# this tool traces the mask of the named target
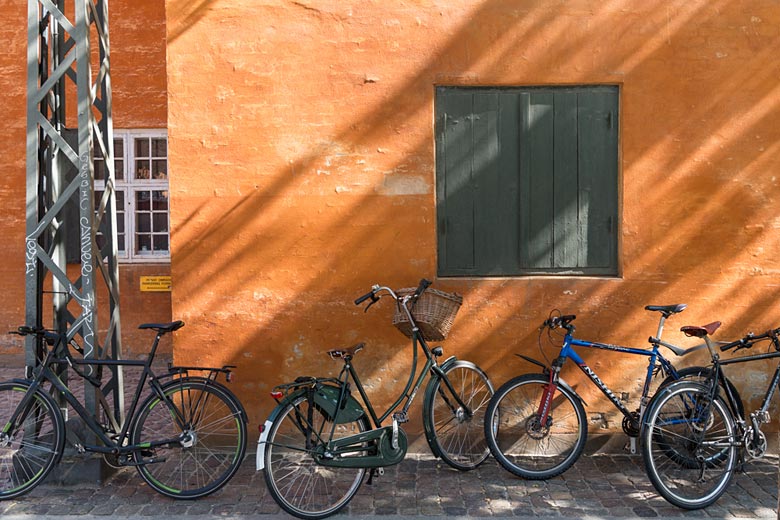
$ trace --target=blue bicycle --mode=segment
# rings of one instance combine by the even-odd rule
[[[631,440],[631,452],[636,453],[636,440],[639,436],[642,417],[649,402],[651,383],[656,376],[663,376],[661,386],[680,379],[703,380],[710,376],[711,369],[703,367],[689,367],[679,370],[661,353],[660,347],[665,347],[677,356],[683,356],[707,346],[701,345],[686,349],[661,341],[665,321],[672,315],[682,312],[687,306],[683,304],[660,306],[646,306],[646,310],[661,313],[657,334],[649,339],[651,349],[634,348],[575,339],[574,315],[561,315],[555,311],[539,328],[539,347],[544,356],[542,336],[547,331],[549,341],[556,345],[562,340],[559,353],[552,362],[546,364],[521,354],[516,355],[542,368],[542,372],[517,376],[504,384],[493,395],[486,411],[485,422],[486,441],[492,453],[503,468],[518,476],[529,479],[547,479],[561,474],[574,464],[584,449],[587,438],[587,420],[582,397],[560,377],[561,370],[567,360],[572,360],[623,415],[622,428]],[[638,410],[629,410],[618,395],[614,393],[577,353],[576,346],[648,357],[648,364]],[[741,400],[732,384],[724,378],[721,384],[727,384],[741,407]]]

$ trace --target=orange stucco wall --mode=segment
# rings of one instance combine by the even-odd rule
[[[24,263],[26,147],[27,31],[27,1],[0,0],[0,11],[3,15],[0,34],[5,46],[0,58],[0,105],[4,119],[4,136],[0,144],[0,225],[3,246],[0,250],[0,276],[2,280],[3,304],[0,313],[0,356],[6,355],[18,359],[22,354],[22,341],[18,338],[1,333],[15,328],[24,321],[25,298]],[[165,6],[163,0],[136,2],[128,0],[114,0],[110,2],[109,19],[111,50],[111,76],[114,128],[163,128],[167,127],[166,51]],[[120,285],[124,347],[127,357],[145,355],[151,339],[148,332],[137,331],[138,324],[151,321],[166,321],[170,319],[170,293],[141,293],[139,284],[140,276],[169,275],[170,265],[135,265],[123,264],[120,269]],[[69,118],[75,117],[76,99],[71,91],[66,103]],[[103,329],[108,323],[108,314],[98,314],[99,325]],[[66,15],[73,17],[73,2],[66,2]],[[166,342],[161,352],[171,355],[171,344]],[[77,277],[75,270],[71,280]],[[77,125],[69,120],[68,125]]]
[[[124,345],[132,357],[144,353],[149,337],[134,330],[139,322],[182,318],[188,325],[174,336],[176,362],[238,365],[235,389],[245,403],[254,427],[271,410],[270,387],[299,375],[335,375],[338,365],[323,354],[326,349],[366,341],[355,362],[378,405],[388,404],[390,393],[400,391],[411,357],[407,341],[390,325],[391,305],[386,301],[364,314],[350,302],[375,283],[405,288],[428,276],[440,289],[462,293],[465,301],[444,351],[479,363],[497,384],[533,368],[511,355],[518,352],[539,358],[536,327],[553,308],[578,314],[578,334],[589,339],[644,346],[658,319],[641,309],[645,304],[689,303],[689,309],[669,321],[664,338],[686,346],[693,343],[678,332],[679,325],[723,320],[719,340],[778,325],[775,299],[780,277],[777,213],[780,79],[780,13],[770,0],[570,2],[313,0],[164,0],[149,2],[110,0],[114,126],[118,128],[169,128],[174,293],[139,293],[138,277],[168,273],[163,266],[121,266]],[[621,179],[620,278],[549,277],[436,279],[435,181],[433,103],[434,85],[549,85],[604,83],[621,85],[620,175]],[[4,301],[0,314],[0,330],[10,330],[23,319],[26,44],[26,2],[0,0],[6,52],[0,55],[0,102],[6,122],[0,169],[0,268]],[[636,395],[644,364],[634,358],[594,352],[584,355],[614,391]],[[572,366],[563,374],[587,399],[592,416],[604,412],[610,429],[619,429],[619,420]],[[768,379],[772,364],[757,364],[732,376],[745,397],[756,405],[756,389]],[[0,354],[20,353],[20,341],[0,334]],[[419,398],[409,430],[419,429]]]
[[[479,363],[497,384],[532,368],[511,355],[517,351],[539,358],[536,328],[553,308],[578,315],[578,334],[589,339],[640,346],[656,331],[657,317],[642,310],[646,304],[689,303],[689,309],[668,321],[666,339],[686,346],[694,343],[679,333],[679,326],[721,320],[720,340],[778,325],[777,289],[780,281],[778,197],[780,73],[780,14],[774,1],[574,1],[570,2],[482,0],[392,2],[364,0],[200,0],[166,0],[173,243],[173,314],[189,322],[175,342],[176,361],[239,365],[237,388],[255,424],[272,408],[267,390],[298,375],[335,375],[339,366],[324,355],[325,349],[366,341],[356,363],[376,400],[387,405],[391,391],[400,391],[411,356],[405,339],[391,326],[389,301],[364,314],[350,302],[376,282],[402,288],[436,274],[433,98],[435,85],[519,85],[616,84],[621,86],[620,175],[621,179],[620,278],[540,277],[477,279],[436,279],[436,288],[462,293],[465,302],[444,351]],[[636,395],[645,364],[634,358],[591,351],[584,356],[614,390]],[[571,365],[563,373],[589,403],[589,413],[607,412],[608,427],[620,429],[610,404],[595,395]],[[745,397],[755,403],[754,388],[769,377],[770,366],[756,365],[733,376]]]

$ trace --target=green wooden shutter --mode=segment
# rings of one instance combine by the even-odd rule
[[[438,265],[440,275],[513,275],[541,273],[617,274],[617,87],[535,88],[513,89],[439,87],[436,98],[436,130]]]

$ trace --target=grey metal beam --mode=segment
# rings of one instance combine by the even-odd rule
[[[83,346],[85,359],[120,359],[122,354],[118,278],[116,209],[108,19],[108,0],[28,0],[27,135],[27,178],[25,286],[26,301],[25,324],[54,328],[77,340]],[[124,420],[124,399],[121,367],[111,367],[111,378],[100,389],[105,397],[113,397],[114,417],[120,425]],[[94,154],[103,158],[107,174],[105,190],[96,212],[94,182]],[[78,272],[69,276],[65,252],[68,234],[77,236],[81,259]],[[26,363],[30,370],[35,366],[39,347],[34,338],[27,336],[25,346]],[[85,398],[88,409],[96,409],[98,400],[95,389],[85,382]],[[107,323],[105,336],[100,336],[99,317]],[[75,203],[77,218],[69,218],[67,208]],[[98,231],[106,242],[99,248],[96,239]],[[98,302],[98,294],[107,294],[107,302]],[[75,93],[75,107],[65,104]]]

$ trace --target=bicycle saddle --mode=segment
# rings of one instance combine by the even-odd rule
[[[355,357],[353,356],[365,347],[364,343],[359,343],[349,348],[343,349],[334,349],[327,352],[330,357],[335,359],[338,358],[342,358],[342,359]]]
[[[184,321],[178,320],[173,322],[167,323],[147,323],[139,325],[138,329],[152,329],[158,332],[164,333],[169,332],[175,331],[179,329],[184,326]]]
[[[669,317],[672,314],[680,313],[687,308],[687,304],[676,304],[674,305],[669,305],[661,306],[649,305],[645,307],[645,310],[652,311],[657,311],[662,313],[665,317]]]
[[[717,321],[701,326],[683,326],[680,330],[688,336],[703,337],[707,335],[711,335],[721,326],[721,322]]]

